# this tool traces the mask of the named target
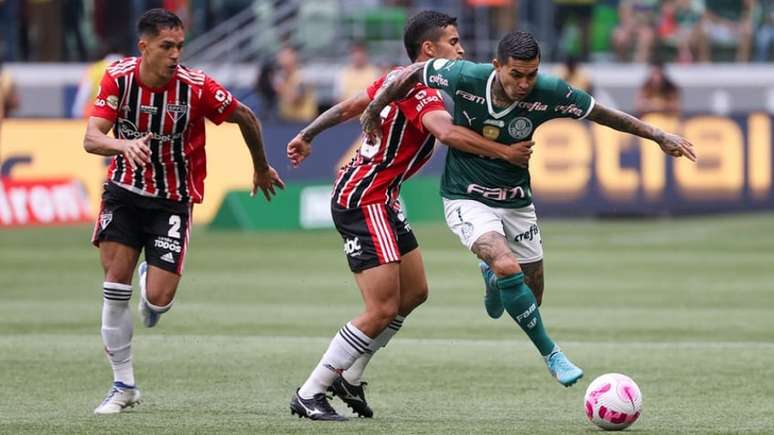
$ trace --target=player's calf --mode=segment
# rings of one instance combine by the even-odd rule
[[[138,307],[139,312],[144,326],[149,327],[154,327],[158,322],[162,314],[170,310],[174,303],[174,299],[170,300],[166,305],[162,306],[155,305],[149,302],[147,294],[147,284],[148,266],[146,262],[142,262],[138,268],[139,282],[140,280],[141,295]]]

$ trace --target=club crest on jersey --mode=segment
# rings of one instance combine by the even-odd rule
[[[483,127],[482,134],[483,136],[491,140],[495,140],[499,137],[500,131],[500,129],[496,127],[490,125],[486,125]]]
[[[510,121],[508,127],[508,131],[511,136],[516,139],[522,139],[527,137],[531,134],[533,125],[531,121],[527,118],[521,117],[517,117]]]
[[[112,216],[112,212],[105,212],[100,215],[100,219],[99,221],[101,229],[103,230],[109,225],[112,220],[113,214]]]
[[[173,121],[177,122],[181,117],[187,113],[188,109],[188,105],[182,104],[167,104],[166,107],[167,114],[169,114]]]

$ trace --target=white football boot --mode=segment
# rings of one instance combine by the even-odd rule
[[[128,408],[132,407],[138,404],[141,396],[140,392],[138,388],[126,385],[121,382],[114,382],[113,386],[99,406],[93,412],[98,415],[117,414]]]

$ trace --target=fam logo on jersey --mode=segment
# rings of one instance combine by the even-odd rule
[[[180,120],[182,116],[186,114],[188,110],[188,105],[184,104],[166,104],[166,111],[173,121],[176,122]]]
[[[508,127],[508,131],[511,136],[516,139],[522,139],[527,137],[531,134],[533,125],[531,121],[527,118],[521,117],[517,117],[510,121]]]
[[[458,95],[462,98],[468,101],[478,104],[483,105],[485,102],[485,98],[481,96],[470,93],[465,91],[459,90],[455,91],[455,95]]]
[[[363,251],[359,239],[356,237],[352,239],[346,238],[344,245],[344,250],[345,254],[349,256],[354,257],[361,255]]]

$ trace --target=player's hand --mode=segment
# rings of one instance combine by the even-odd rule
[[[694,150],[694,146],[686,139],[678,135],[669,133],[665,133],[661,140],[657,141],[663,152],[674,157],[685,157],[694,162],[696,162],[696,154]]]
[[[361,126],[366,138],[367,142],[371,144],[378,144],[381,139],[381,118],[379,113],[374,113],[369,106],[360,116],[360,120]]]
[[[124,148],[122,153],[124,157],[129,163],[132,169],[150,164],[150,149],[148,145],[148,142],[152,136],[152,133],[148,133],[139,139],[124,141]]]
[[[311,143],[303,139],[303,138],[299,133],[287,144],[287,156],[291,164],[294,168],[299,166],[302,161],[311,153]]]
[[[524,168],[528,168],[529,161],[533,152],[532,148],[536,142],[529,140],[531,141],[525,141],[514,143],[507,147],[504,147],[504,160],[514,165],[519,166]]]
[[[271,201],[271,196],[276,195],[275,186],[284,189],[285,185],[274,168],[269,165],[265,171],[254,171],[253,178],[253,184],[251,192],[251,196],[255,196],[258,188],[260,188],[267,201]]]

